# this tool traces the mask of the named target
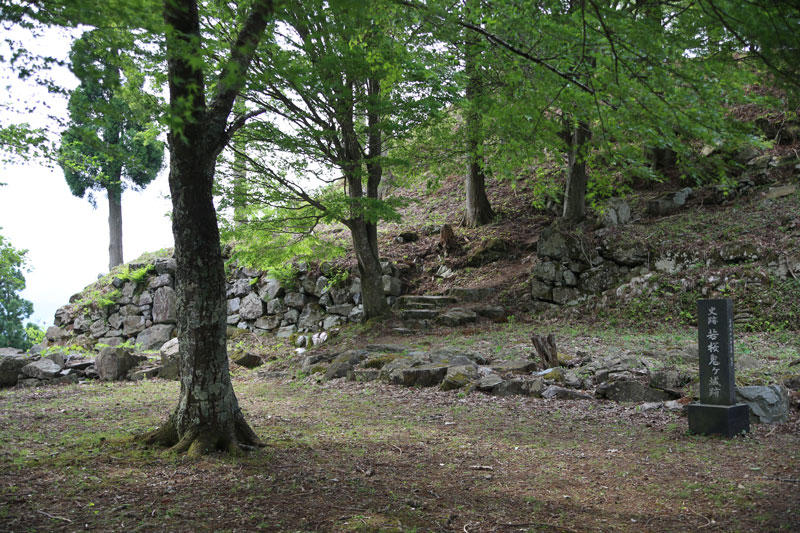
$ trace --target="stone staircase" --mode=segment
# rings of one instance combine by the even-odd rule
[[[458,306],[460,304],[484,301],[493,294],[493,289],[471,289],[458,288],[450,289],[446,295],[405,295],[398,297],[395,307],[406,327],[421,328],[427,328],[435,324],[456,327],[476,322],[480,316],[496,320],[505,316],[505,312],[500,306],[478,306],[471,309]]]

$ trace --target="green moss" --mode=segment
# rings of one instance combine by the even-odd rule
[[[365,368],[379,369],[390,362],[395,360],[401,357],[401,354],[393,353],[395,354],[384,354],[370,358],[365,361],[362,366]]]

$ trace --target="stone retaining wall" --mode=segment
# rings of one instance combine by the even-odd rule
[[[149,273],[138,282],[128,276],[108,277],[71,298],[70,303],[57,310],[53,326],[46,331],[47,345],[79,345],[91,350],[103,345],[116,346],[124,343],[133,344],[141,351],[156,350],[176,334],[177,306],[174,279],[176,264],[173,258],[159,258],[150,263],[128,265],[130,272],[150,266]],[[231,267],[226,290],[229,327],[256,331],[273,332],[280,337],[289,337],[296,333],[314,333],[333,329],[347,322],[359,322],[364,318],[361,300],[360,279],[356,277],[335,283],[330,280],[343,277],[324,265],[315,274],[300,266],[295,278],[284,283],[260,270]],[[383,285],[388,302],[391,306],[402,291],[398,268],[388,262],[383,262]]]

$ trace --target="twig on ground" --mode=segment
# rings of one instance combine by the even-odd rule
[[[491,466],[481,465],[473,465],[469,467],[471,470],[492,471],[495,469]]]
[[[691,509],[688,509],[690,512],[701,518],[702,518],[707,521],[707,523],[703,525],[697,527],[697,529],[701,529],[709,526],[715,523],[714,520],[710,519],[707,517]]]
[[[67,518],[54,515],[48,513],[42,510],[37,510],[37,512],[49,518],[64,521],[72,524],[72,520],[71,520]]]
[[[524,522],[520,523],[498,523],[497,525],[501,527],[525,527],[536,526],[545,527],[551,530],[562,531],[566,531],[572,533],[578,533],[578,531],[568,527],[549,523],[547,522]]]

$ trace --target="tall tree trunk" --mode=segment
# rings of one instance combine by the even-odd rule
[[[573,125],[568,126],[567,132],[568,144],[568,160],[567,179],[563,209],[563,218],[570,223],[576,223],[582,221],[586,214],[585,199],[588,181],[585,162],[587,144],[591,137],[591,133],[587,121],[578,121],[577,126]]]
[[[185,122],[180,131],[170,130],[168,137],[171,156],[169,180],[173,207],[173,229],[177,267],[176,276],[181,389],[178,405],[166,423],[158,430],[144,437],[147,442],[169,445],[176,451],[197,455],[216,450],[236,452],[241,448],[259,445],[260,441],[244,419],[230,380],[226,347],[226,315],[225,282],[216,215],[212,194],[216,158],[228,140],[226,124],[236,94],[244,83],[243,78],[230,78],[226,68],[221,72],[216,96],[207,108],[205,101],[203,72],[187,51],[196,51],[200,41],[199,18],[196,2],[191,0],[167,0],[164,4],[164,19],[171,31],[167,33],[167,57],[171,113],[177,113],[179,105]],[[230,63],[244,77],[272,9],[272,2],[256,2],[232,49]]]
[[[121,197],[122,191],[119,185],[114,186],[110,185],[106,187],[108,199],[109,209],[108,223],[109,225],[109,270],[123,263],[122,219],[121,204]],[[119,177],[116,182],[119,183]]]
[[[464,225],[468,227],[477,227],[492,221],[494,214],[487,196],[485,186],[484,161],[482,149],[483,139],[481,124],[480,99],[482,91],[482,83],[477,67],[477,57],[479,53],[474,40],[466,40],[465,45],[465,73],[467,77],[466,94],[467,105],[466,124],[466,148],[469,166],[465,181],[466,202],[465,209]]]
[[[346,222],[351,232],[361,280],[362,297],[365,319],[381,316],[388,312],[388,305],[383,291],[382,268],[380,264],[377,239],[377,224],[371,221],[365,214],[365,207],[361,202],[364,196],[362,180],[363,158],[357,139],[353,118],[352,85],[344,98],[348,103],[342,116],[342,134],[345,153],[344,173],[349,195],[354,201],[351,210],[351,218]],[[382,147],[382,140],[379,122],[380,84],[375,78],[367,81],[368,101],[367,125],[368,129],[366,170],[367,174],[366,198],[377,199],[382,173],[381,157]]]

